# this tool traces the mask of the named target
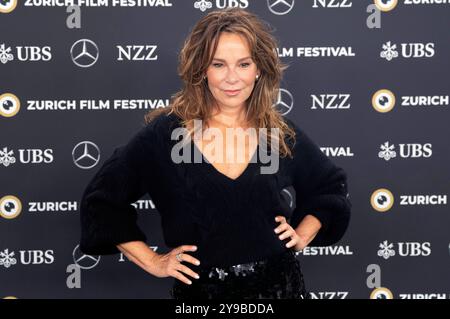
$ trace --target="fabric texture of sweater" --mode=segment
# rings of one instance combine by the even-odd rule
[[[200,260],[202,267],[234,265],[263,259],[281,253],[289,239],[280,240],[273,229],[280,224],[274,220],[277,215],[284,215],[292,227],[296,228],[306,214],[311,214],[320,220],[322,227],[309,246],[327,246],[337,243],[345,234],[350,220],[351,208],[345,171],[333,163],[294,121],[285,118],[286,123],[296,131],[296,141],[293,151],[293,157],[279,157],[279,168],[274,174],[262,174],[260,168],[265,165],[258,158],[259,145],[250,162],[241,175],[235,179],[230,178],[220,172],[206,160],[196,145],[190,142],[190,155],[202,158],[202,163],[174,163],[171,156],[172,147],[180,140],[172,140],[171,135],[173,129],[181,126],[179,118],[174,113],[160,115],[137,132],[127,143],[116,148],[113,153],[103,164],[88,184],[82,196],[80,208],[81,228],[80,250],[89,255],[105,255],[119,253],[117,244],[132,241],[147,241],[147,234],[137,225],[137,210],[132,204],[148,193],[160,215],[164,241],[170,249],[182,245],[197,245],[197,251],[188,253]],[[295,209],[291,208],[288,198],[283,194],[287,186],[293,186],[296,194]],[[194,272],[197,267],[190,264]]]

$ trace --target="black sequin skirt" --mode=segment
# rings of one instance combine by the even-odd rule
[[[310,294],[306,291],[303,276],[299,262],[292,250],[287,250],[283,254],[272,258],[248,263],[230,266],[222,268],[213,267],[199,271],[200,279],[192,279],[192,284],[188,285],[175,278],[174,286],[170,289],[170,294],[173,299],[185,300],[196,299],[304,299],[310,299]]]

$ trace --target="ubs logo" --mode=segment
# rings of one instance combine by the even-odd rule
[[[215,5],[217,9],[224,9],[228,7],[234,7],[247,8],[249,4],[248,5],[248,0],[216,0]],[[207,10],[212,8],[213,6],[214,1],[200,0],[194,2],[194,8],[204,12]]]
[[[34,46],[16,46],[15,49],[15,53],[18,61],[50,61],[52,57],[51,51],[51,47],[47,46],[42,47]],[[0,46],[0,63],[5,64],[14,60],[14,47],[10,47],[6,46],[3,42]],[[1,1],[5,0],[0,0]]]
[[[48,164],[53,162],[54,157],[53,156],[53,149],[18,149],[19,155],[19,162],[23,164],[37,164],[44,163]],[[14,151],[5,147],[0,150],[0,163],[6,167],[15,163],[16,163],[16,159],[14,155]]]
[[[387,61],[391,61],[396,58],[400,56],[404,58],[432,58],[435,54],[435,44],[431,42],[429,43],[401,43],[399,49],[397,45],[389,41],[382,45],[382,50],[379,57],[386,59]]]
[[[399,147],[399,158],[430,158],[432,155],[432,144],[430,143],[421,144],[417,143],[403,143],[398,145]],[[395,145],[390,143],[387,141],[380,145],[380,150],[378,153],[378,157],[387,161],[397,157],[397,153],[395,150]]]
[[[17,264],[26,265],[39,265],[46,264],[46,265],[54,263],[55,259],[53,250],[20,250],[19,252],[18,261],[14,251],[9,252],[9,249],[5,249],[4,252],[0,251],[0,266],[4,266],[5,268],[9,268]]]

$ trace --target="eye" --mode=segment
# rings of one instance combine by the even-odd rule
[[[223,65],[220,63],[213,63],[212,65],[215,67],[219,67]]]
[[[250,63],[242,63],[241,65],[245,67],[246,68],[250,66]]]

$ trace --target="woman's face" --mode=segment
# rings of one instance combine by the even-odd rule
[[[255,63],[252,59],[250,49],[245,39],[240,35],[223,31],[220,36],[217,48],[212,62],[209,66],[206,73],[209,89],[216,100],[219,107],[234,108],[245,107],[245,102],[251,94],[255,85],[256,75],[260,74]],[[234,92],[227,92],[228,90],[232,91],[237,90]]]

